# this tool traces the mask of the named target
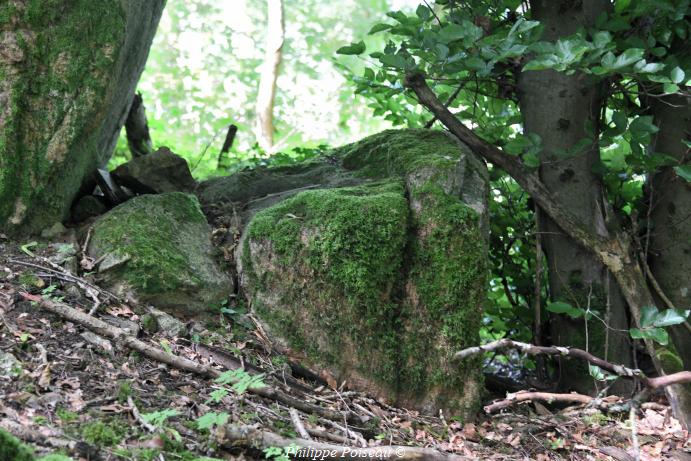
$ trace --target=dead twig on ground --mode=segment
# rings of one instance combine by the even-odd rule
[[[463,456],[442,452],[429,448],[398,446],[384,446],[364,448],[351,447],[324,443],[295,438],[286,438],[274,433],[262,430],[254,426],[226,426],[225,431],[225,445],[235,447],[251,447],[258,448],[299,446],[291,454],[298,458],[305,458],[326,460],[337,459],[370,459],[408,461],[416,460],[439,461],[466,461],[471,459]]]
[[[132,336],[122,329],[113,326],[99,319],[71,307],[63,303],[27,293],[20,293],[25,300],[35,302],[39,306],[44,309],[85,327],[99,335],[113,339],[117,343],[125,347],[135,350],[152,359],[169,365],[178,369],[215,379],[221,375],[221,371],[174,354],[163,351]],[[349,411],[341,412],[332,410],[308,403],[291,396],[270,386],[250,387],[247,392],[276,401],[306,413],[318,415],[333,421],[340,421],[344,419],[357,423],[362,423],[361,418],[356,414]]]

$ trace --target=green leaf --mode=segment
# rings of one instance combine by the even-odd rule
[[[638,61],[642,59],[644,55],[644,50],[637,48],[631,48],[626,50],[620,55],[616,59],[613,68],[616,69],[620,69],[633,64]]]
[[[373,26],[368,33],[370,35],[383,31],[391,29],[392,27],[391,25],[383,23],[378,23]]]
[[[644,60],[641,60],[634,65],[634,71],[642,73],[655,73],[660,71],[664,69],[665,65],[661,63],[648,63]]]
[[[641,318],[640,323],[642,328],[645,328],[653,326],[655,320],[659,312],[656,306],[644,306],[641,311]]]
[[[674,167],[674,170],[677,175],[686,181],[690,183],[691,183],[691,165],[680,165],[682,166],[678,166]]]
[[[657,314],[653,324],[657,327],[662,327],[680,324],[684,322],[689,315],[689,310],[667,309]]]
[[[425,5],[421,4],[417,7],[416,11],[416,15],[421,19],[424,21],[428,20],[431,16],[431,12],[429,8]]]
[[[612,37],[610,33],[606,31],[599,31],[594,35],[593,39],[593,43],[597,48],[602,49],[604,48],[612,42]]]
[[[205,429],[211,429],[215,425],[219,426],[225,424],[229,418],[229,414],[225,412],[217,413],[213,412],[209,412],[196,419],[198,429],[202,430]]]
[[[671,80],[673,83],[677,84],[681,83],[684,79],[685,75],[684,71],[680,68],[679,67],[675,67],[671,72],[670,74]]]
[[[634,339],[644,339],[642,340],[650,339],[655,341],[662,345],[668,344],[669,338],[667,332],[663,328],[659,328],[639,329],[634,328],[630,330],[630,336]]]
[[[628,124],[628,118],[625,112],[621,111],[617,111],[613,113],[612,119],[615,124],[616,128],[621,132],[622,132],[627,128]]]
[[[438,33],[440,43],[441,42],[447,44],[454,41],[462,39],[469,35],[468,28],[456,23],[452,23],[440,29]]]
[[[666,330],[662,328],[654,328],[650,330],[649,335],[650,339],[652,339],[662,345],[667,345],[669,341],[669,337]]]
[[[677,93],[679,90],[679,86],[673,83],[666,83],[664,84],[663,85],[663,90],[665,94],[673,94]]]
[[[564,314],[568,315],[572,318],[578,318],[582,317],[584,313],[583,309],[575,308],[570,304],[565,302],[559,301],[555,301],[557,302],[552,302],[547,305],[546,309],[551,312],[560,314]]]
[[[406,61],[404,57],[400,55],[382,55],[379,59],[382,63],[387,66],[392,67],[399,69],[406,69]]]
[[[339,48],[336,52],[337,54],[348,55],[358,55],[366,51],[366,44],[362,41],[358,41],[360,42],[355,43]]]
[[[616,13],[620,13],[629,7],[631,0],[616,0],[615,3],[615,11]]]
[[[34,247],[38,245],[38,242],[34,241],[31,241],[20,246],[21,251],[31,257],[32,257],[36,256],[29,250]]]
[[[535,154],[535,153],[529,152],[523,155],[523,162],[527,167],[531,168],[535,168],[539,167],[540,163],[539,157]]]
[[[639,116],[632,121],[629,128],[631,132],[635,139],[644,139],[648,136],[657,132],[658,131],[658,127],[654,125],[652,116]]]

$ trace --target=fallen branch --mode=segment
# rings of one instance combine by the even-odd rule
[[[289,411],[290,417],[295,429],[300,437],[307,440],[312,440],[310,435],[306,430],[302,422],[298,413],[295,409],[291,408]]]
[[[153,433],[156,432],[156,427],[146,421],[142,416],[139,410],[131,396],[128,396],[127,401],[131,412],[137,422],[149,432]]]
[[[526,402],[540,401],[550,403],[575,403],[594,406],[607,413],[619,413],[630,412],[631,409],[639,406],[644,409],[653,409],[659,411],[663,410],[667,407],[665,407],[653,402],[648,402],[640,404],[639,400],[649,397],[647,395],[635,398],[624,403],[620,401],[613,402],[608,399],[602,399],[586,395],[575,393],[562,394],[545,392],[521,391],[514,393],[509,393],[506,398],[491,403],[482,408],[488,414],[510,407],[519,403]]]
[[[481,346],[470,347],[454,354],[454,359],[459,360],[485,352],[506,349],[517,349],[529,355],[550,355],[569,356],[582,359],[607,371],[622,377],[639,379],[644,386],[653,389],[662,388],[676,384],[691,383],[691,371],[683,371],[650,379],[639,369],[633,369],[620,365],[611,363],[597,357],[582,349],[556,346],[538,346],[504,338]]]
[[[130,335],[127,331],[109,324],[63,303],[27,293],[20,293],[25,300],[35,302],[39,306],[44,309],[83,326],[97,334],[112,339],[118,344],[141,353],[150,358],[178,369],[213,379],[218,378],[222,372],[216,369],[164,351],[146,343]],[[344,418],[358,424],[362,423],[360,417],[351,411],[339,412],[305,402],[269,386],[250,387],[247,392],[279,402],[304,412],[321,416],[332,421],[343,421]]]
[[[536,392],[523,391],[511,394],[508,394],[506,398],[492,403],[483,407],[484,411],[489,414],[493,413],[502,409],[507,408],[521,402],[530,401],[544,401],[550,403],[556,402],[565,403],[573,403],[588,404],[592,402],[594,398],[589,396],[575,393],[567,394],[560,394],[541,392]]]
[[[342,446],[312,441],[296,438],[287,438],[271,432],[263,431],[255,426],[226,426],[224,436],[226,441],[221,444],[233,447],[250,447],[262,449],[272,447],[285,447],[290,450],[289,454],[296,459],[317,459],[321,460],[342,459],[370,459],[408,461],[418,460],[435,461],[467,461],[471,458],[453,454],[445,453],[429,448],[398,446],[383,446],[363,448]],[[300,447],[292,449],[290,445]]]

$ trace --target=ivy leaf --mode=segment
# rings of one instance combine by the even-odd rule
[[[686,181],[690,183],[691,183],[691,165],[680,165],[682,166],[678,166],[674,167],[674,170],[677,175]]]
[[[677,84],[681,83],[684,79],[685,75],[684,71],[680,68],[676,67],[671,71],[670,75],[672,83]]]
[[[360,42],[349,44],[351,45],[344,46],[340,48],[336,52],[337,54],[348,55],[358,55],[366,51],[366,44],[362,41],[358,41]]]

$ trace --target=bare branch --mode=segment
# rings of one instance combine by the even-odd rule
[[[459,360],[485,352],[506,349],[517,349],[529,355],[549,355],[568,356],[582,359],[609,372],[625,378],[638,378],[647,387],[653,389],[662,388],[676,384],[691,383],[691,371],[683,371],[650,379],[639,369],[633,369],[620,365],[611,363],[593,355],[583,349],[554,346],[537,346],[527,343],[512,340],[504,338],[484,345],[464,349],[454,354],[454,359]]]

